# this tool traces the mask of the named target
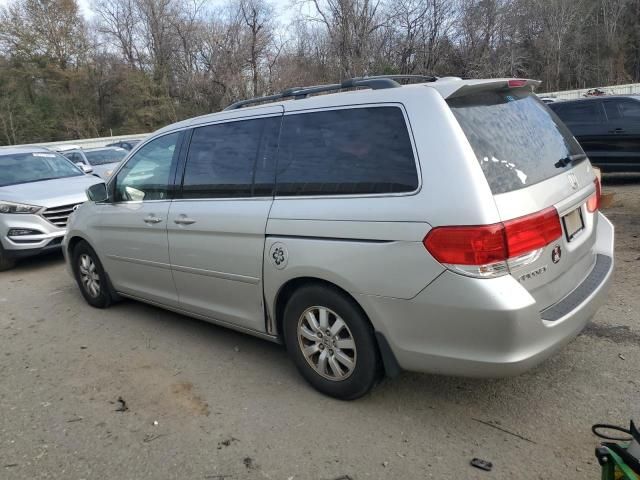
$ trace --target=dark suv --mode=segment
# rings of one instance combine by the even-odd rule
[[[548,105],[561,119],[569,128],[584,149],[592,163],[605,171],[640,171],[640,96],[607,96],[554,103]]]

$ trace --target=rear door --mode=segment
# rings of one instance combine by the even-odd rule
[[[603,100],[603,102],[608,120],[608,132],[610,135],[611,153],[605,167],[611,170],[621,170],[636,169],[640,168],[640,101],[629,98],[611,98]]]
[[[262,265],[267,217],[273,201],[274,162],[281,119],[282,107],[268,107],[268,115],[201,126],[193,129],[182,177],[181,196],[172,203],[169,214],[168,233],[172,268],[181,306],[188,311],[245,328],[261,331],[265,331],[262,282]]]
[[[524,89],[488,91],[447,100],[467,137],[494,195],[494,200],[502,221],[507,221],[540,212],[551,207],[556,209],[560,217],[563,235],[529,257],[510,260],[510,272],[536,299],[541,310],[558,301],[568,294],[587,276],[595,262],[594,246],[598,216],[587,208],[587,199],[595,193],[594,172],[582,150],[569,131],[538,99]]]
[[[589,157],[591,161],[597,164],[603,164],[607,162],[612,150],[612,136],[609,132],[609,128],[601,99],[586,99],[576,101],[555,103],[549,106],[569,128]]]

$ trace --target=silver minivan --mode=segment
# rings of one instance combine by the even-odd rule
[[[383,373],[391,377],[404,370],[468,376],[513,375],[535,366],[577,335],[606,298],[613,271],[614,228],[599,211],[600,185],[591,164],[570,132],[531,91],[536,82],[518,79],[469,80],[424,78],[421,82],[402,86],[395,77],[368,77],[327,86],[293,89],[271,96],[236,103],[222,112],[183,121],[160,130],[138,145],[107,182],[88,189],[90,199],[72,215],[64,244],[68,264],[87,302],[102,309],[121,297],[138,300],[284,344],[301,374],[319,391],[341,399],[354,399],[368,392]]]

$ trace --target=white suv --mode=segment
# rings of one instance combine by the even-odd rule
[[[539,363],[579,333],[605,299],[613,270],[613,226],[598,210],[600,186],[588,159],[567,129],[532,93],[532,81],[516,79],[470,80],[424,78],[421,83],[401,86],[394,77],[371,77],[328,86],[292,89],[274,96],[240,102],[219,113],[191,119],[163,128],[138,145],[108,183],[90,188],[90,199],[73,217],[64,243],[69,264],[87,302],[102,309],[123,295],[284,344],[304,377],[321,392],[347,400],[367,393],[382,372],[394,376],[400,369],[461,375],[495,376],[519,373]]]
[[[90,186],[99,182],[98,178],[86,174],[64,157],[45,148],[37,147],[5,147],[0,150],[0,271],[10,269],[17,259],[35,255],[60,248],[65,231],[68,217],[76,206],[87,200],[85,190]]]

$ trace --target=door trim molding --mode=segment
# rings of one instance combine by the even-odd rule
[[[255,277],[216,271],[196,268],[177,265],[171,265],[172,270],[187,273],[217,278],[251,284],[255,285],[259,283],[260,279]]]
[[[128,257],[124,257],[116,255],[111,254],[106,256],[107,258],[118,261],[155,267],[165,269],[171,269],[171,265],[166,263],[150,261],[150,260],[137,259]]]

